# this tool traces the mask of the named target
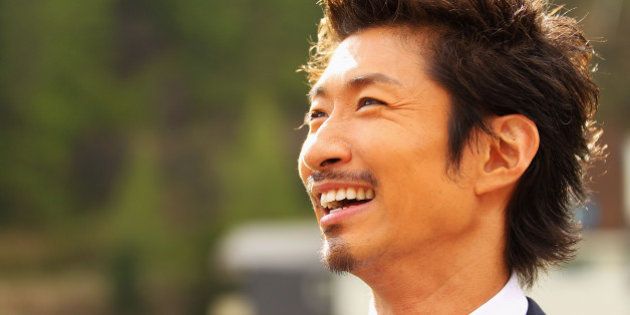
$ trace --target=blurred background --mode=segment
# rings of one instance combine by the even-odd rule
[[[363,314],[369,294],[364,286],[352,278],[331,276],[317,263],[318,229],[296,173],[296,160],[305,131],[297,130],[307,106],[305,77],[295,71],[307,59],[308,38],[314,38],[321,10],[314,1],[297,0],[179,0],[71,0],[43,1],[0,0],[0,314],[210,314],[214,315]],[[551,314],[585,314],[594,309],[604,314],[630,314],[630,87],[630,0],[586,0],[567,1],[571,16],[580,18],[599,53],[597,79],[602,88],[600,114],[610,155],[606,165],[593,170],[593,198],[587,209],[575,210],[586,229],[578,259],[564,269],[551,272],[530,293]]]

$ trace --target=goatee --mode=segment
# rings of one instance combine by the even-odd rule
[[[324,241],[320,254],[321,254],[321,260],[330,271],[338,274],[342,274],[352,272],[357,264],[356,260],[351,254],[349,245],[344,241],[336,237],[334,237]]]

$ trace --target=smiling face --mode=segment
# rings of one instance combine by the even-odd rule
[[[425,62],[417,47],[423,42],[404,35],[407,30],[380,27],[362,31],[344,40],[335,51],[325,71],[311,91],[311,108],[306,117],[309,131],[299,158],[299,172],[313,203],[316,216],[324,237],[323,255],[332,269],[340,271],[354,271],[359,268],[382,264],[439,250],[436,245],[455,242],[476,225],[478,219],[474,216],[476,201],[468,172],[470,150],[465,150],[457,178],[448,175],[448,121],[450,105],[449,94],[425,75]]]

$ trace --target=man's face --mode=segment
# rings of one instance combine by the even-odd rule
[[[311,91],[311,108],[307,116],[309,131],[299,158],[299,174],[310,195],[324,239],[323,254],[332,269],[347,271],[374,263],[386,263],[412,255],[422,255],[465,234],[475,223],[474,210],[475,198],[466,175],[466,157],[470,150],[465,150],[460,172],[455,178],[447,174],[448,135],[447,130],[450,102],[447,92],[426,76],[425,61],[419,52],[423,41],[404,35],[405,29],[373,28],[354,35],[343,41],[335,51],[324,73]]]

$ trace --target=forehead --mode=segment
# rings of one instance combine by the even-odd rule
[[[408,30],[400,28],[384,27],[377,27],[362,31],[347,38],[341,42],[334,52],[323,74],[314,87],[344,82],[350,78],[368,73],[381,73],[406,83],[412,84],[423,71],[424,65],[424,60],[421,54],[423,41],[418,40],[422,34],[413,34]]]

